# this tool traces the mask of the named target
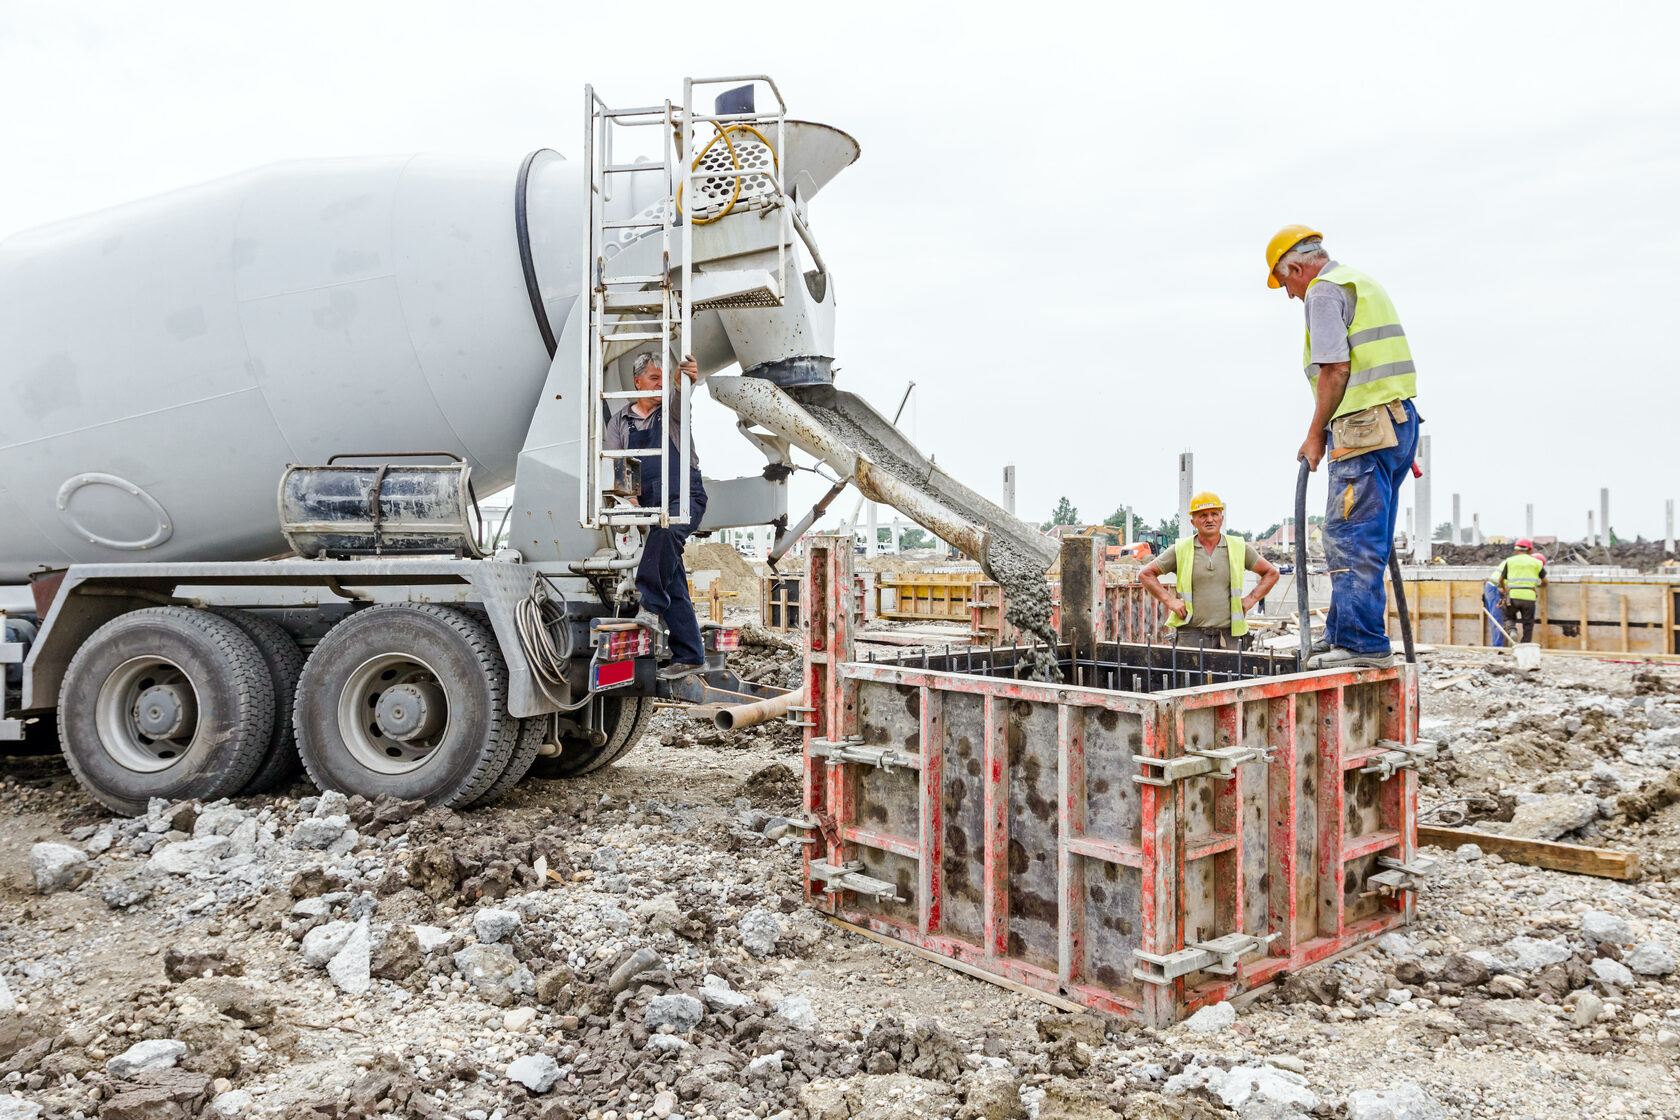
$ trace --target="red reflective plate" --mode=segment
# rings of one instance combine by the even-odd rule
[[[613,687],[633,681],[635,674],[635,661],[622,661],[597,664],[594,669],[596,689]]]

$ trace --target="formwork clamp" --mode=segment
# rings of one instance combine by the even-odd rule
[[[921,762],[917,756],[892,748],[866,746],[860,737],[840,741],[815,738],[808,743],[808,750],[812,755],[824,758],[829,765],[854,763],[872,766],[891,772],[894,768],[911,769],[918,768]]]
[[[1134,760],[1145,772],[1132,776],[1135,783],[1160,787],[1169,787],[1179,781],[1194,777],[1207,776],[1225,780],[1234,779],[1237,775],[1237,767],[1245,763],[1271,760],[1267,750],[1240,745],[1188,751],[1180,757],[1160,758],[1142,755],[1133,755]]]
[[[1169,954],[1154,954],[1134,949],[1133,956],[1142,965],[1133,969],[1134,978],[1147,983],[1164,985],[1192,972],[1205,972],[1225,976],[1235,975],[1241,957],[1247,954],[1264,951],[1279,934],[1275,933],[1263,936],[1241,933],[1231,933],[1206,942],[1191,942],[1185,948]]]
[[[1382,753],[1373,757],[1359,772],[1363,774],[1377,774],[1380,780],[1385,781],[1401,770],[1415,769],[1420,761],[1436,758],[1441,745],[1434,741],[1421,740],[1412,744],[1406,744],[1395,740],[1383,739],[1376,742]]]
[[[812,860],[809,864],[809,875],[812,880],[822,882],[826,893],[833,894],[843,891],[849,891],[862,896],[883,900],[899,901],[898,889],[895,884],[862,874],[863,864],[859,861],[849,861],[836,865],[826,861]]]
[[[1414,857],[1412,861],[1407,862],[1389,857],[1378,857],[1377,864],[1385,869],[1367,878],[1365,889],[1385,895],[1390,895],[1409,890],[1418,890],[1425,879],[1434,874],[1438,868],[1437,860],[1427,857]]]

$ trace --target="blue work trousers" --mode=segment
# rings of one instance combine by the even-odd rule
[[[1496,584],[1484,583],[1483,590],[1483,598],[1485,609],[1492,620],[1500,620],[1502,613],[1500,602],[1500,592]],[[1504,634],[1500,627],[1506,623],[1501,621],[1489,628],[1491,635],[1491,644],[1495,647],[1502,647],[1506,645]]]
[[[1388,654],[1392,648],[1386,629],[1387,595],[1384,584],[1393,543],[1401,485],[1410,471],[1415,457],[1420,419],[1410,400],[1405,403],[1408,422],[1395,425],[1398,445],[1339,461],[1328,460],[1329,493],[1323,536],[1327,565],[1331,572],[1333,595],[1324,634],[1332,646],[1367,655]]]

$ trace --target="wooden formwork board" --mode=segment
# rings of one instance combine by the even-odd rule
[[[955,573],[884,574],[877,579],[874,596],[876,617],[900,621],[943,621],[972,623],[971,604],[976,584],[985,582],[980,573]]]
[[[807,733],[805,806],[818,828],[806,858],[807,900],[832,916],[998,979],[1156,1026],[1171,1023],[1202,1006],[1238,995],[1407,923],[1412,917],[1412,890],[1385,894],[1370,882],[1387,860],[1411,864],[1415,855],[1416,781],[1413,772],[1364,773],[1388,742],[1416,742],[1417,680],[1414,667],[1294,674],[1149,693],[1038,683],[956,671],[958,657],[945,657],[940,666],[843,660],[848,639],[834,628],[819,640],[814,616],[808,683],[821,714]],[[1205,968],[1155,983],[1139,972],[1147,957],[1163,957],[1231,935],[1258,937],[1225,974]],[[1158,774],[1159,762],[1224,747],[1253,751],[1225,777],[1206,773],[1156,785],[1136,779]],[[826,888],[821,872],[850,866],[891,897]]]
[[[1680,630],[1675,623],[1680,590],[1671,582],[1597,581],[1565,582],[1555,580],[1540,589],[1534,640],[1544,648],[1651,654],[1680,653]],[[1406,580],[1405,585],[1415,639],[1423,644],[1491,646],[1494,628],[1484,611],[1483,580]],[[1388,603],[1388,629],[1390,636],[1399,639],[1398,615],[1391,588]]]

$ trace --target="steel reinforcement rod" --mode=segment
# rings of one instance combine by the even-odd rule
[[[1416,664],[1416,655],[1407,602],[1398,555],[1391,547],[1389,562],[1389,573],[1395,599],[1398,619],[1403,645],[1405,660],[1408,664]]]

